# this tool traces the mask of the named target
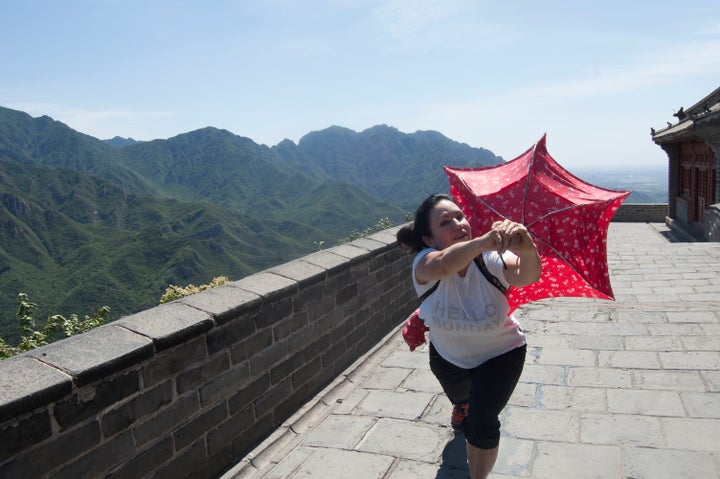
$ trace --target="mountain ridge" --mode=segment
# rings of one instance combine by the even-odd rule
[[[396,223],[404,221],[409,208],[377,195],[368,184],[390,177],[418,197],[427,194],[429,182],[417,182],[418,170],[403,180],[401,166],[412,160],[408,152],[419,149],[420,139],[385,126],[357,133],[347,129],[339,130],[349,141],[332,140],[335,130],[315,132],[309,137],[332,146],[340,159],[336,174],[328,168],[329,156],[318,156],[288,140],[270,148],[220,128],[207,127],[163,140],[142,141],[100,140],[78,132],[47,116],[33,118],[25,113],[0,107],[0,290],[0,334],[9,339],[18,334],[13,316],[17,292],[25,292],[39,307],[36,317],[41,320],[51,314],[85,314],[101,304],[112,307],[111,319],[155,305],[168,284],[203,284],[220,275],[235,279],[314,251],[318,244],[331,245],[355,231],[361,231],[385,217]],[[347,148],[384,153],[370,169],[380,173],[374,178],[363,165],[367,161]]]
[[[14,316],[17,293],[24,292],[39,305],[37,317],[42,320],[50,314],[85,314],[101,304],[112,307],[111,319],[155,305],[168,285],[205,284],[218,275],[235,279],[312,252],[321,244],[329,246],[384,219],[400,224],[428,194],[449,190],[442,166],[476,167],[500,164],[504,160],[488,150],[456,142],[433,130],[404,133],[389,125],[376,125],[359,132],[338,125],[307,133],[296,143],[286,139],[271,148],[217,127],[206,127],[165,139],[138,141],[118,137],[99,141],[47,116],[32,118],[29,114],[0,107],[0,313],[0,336],[18,336]],[[639,202],[658,196],[658,179],[642,182],[633,176]],[[605,174],[602,181],[620,181]],[[625,189],[607,182],[606,188]]]

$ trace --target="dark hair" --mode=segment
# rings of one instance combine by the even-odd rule
[[[399,244],[415,254],[428,246],[423,242],[423,237],[432,235],[430,227],[430,213],[437,203],[444,200],[455,202],[453,198],[446,194],[433,194],[424,200],[416,210],[413,223],[403,226],[396,234],[396,238]]]

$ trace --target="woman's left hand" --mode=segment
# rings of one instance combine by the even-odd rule
[[[542,269],[542,263],[534,243],[530,234],[524,225],[508,220],[494,222],[492,230],[496,232],[503,238],[502,243],[504,248],[497,251],[501,254],[508,250],[514,253],[515,257],[506,262],[508,268],[504,273],[506,279],[511,285],[521,287],[539,280]]]
[[[493,223],[492,229],[500,234],[503,240],[500,254],[508,250],[517,255],[520,255],[524,252],[537,250],[531,236],[526,227],[522,224],[507,219]]]

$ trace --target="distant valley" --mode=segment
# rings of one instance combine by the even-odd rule
[[[574,173],[579,177],[589,183],[606,188],[620,190],[631,191],[631,195],[626,199],[625,203],[668,203],[668,171],[666,166],[662,167],[641,168],[617,168],[602,170],[580,170]]]

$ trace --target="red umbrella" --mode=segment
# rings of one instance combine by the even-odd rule
[[[544,135],[534,146],[512,161],[497,166],[481,168],[445,168],[450,184],[450,192],[466,215],[473,228],[473,235],[478,236],[488,231],[496,220],[507,219],[524,224],[532,235],[542,260],[543,271],[539,281],[521,288],[511,287],[507,295],[511,312],[524,303],[546,298],[563,296],[614,299],[609,278],[606,249],[607,229],[613,215],[630,192],[605,189],[584,182],[561,167],[548,153]]]

